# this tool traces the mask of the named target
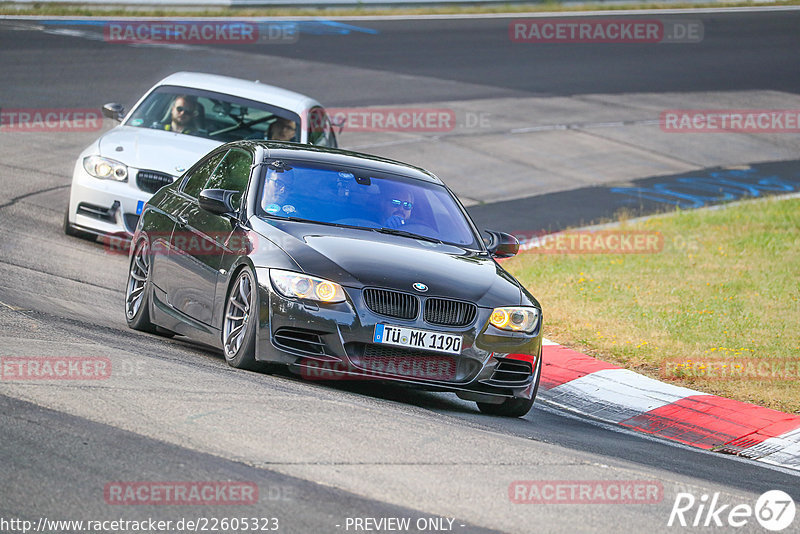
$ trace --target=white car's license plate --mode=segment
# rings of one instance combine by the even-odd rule
[[[377,324],[374,333],[374,343],[400,346],[453,354],[461,354],[462,336],[421,330],[382,324]]]

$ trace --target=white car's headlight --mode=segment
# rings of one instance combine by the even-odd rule
[[[127,166],[122,163],[115,160],[94,155],[96,156],[91,156],[85,157],[83,161],[83,167],[92,177],[103,179],[110,179],[120,181],[126,181],[128,174]]]
[[[345,295],[343,289],[339,284],[326,280],[294,272],[270,269],[269,273],[274,289],[280,294],[286,297],[292,297],[311,300],[326,303],[330,303],[341,302],[345,300]]]
[[[522,332],[531,333],[535,330],[539,323],[540,313],[537,308],[529,307],[499,307],[494,309],[490,317],[489,322],[498,329]]]

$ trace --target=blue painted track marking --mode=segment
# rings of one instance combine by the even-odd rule
[[[763,192],[790,192],[800,189],[800,183],[787,180],[771,174],[764,175],[757,169],[748,169],[744,170],[728,170],[710,173],[706,176],[678,178],[670,182],[657,183],[647,187],[611,187],[610,192],[631,197],[627,202],[632,203],[643,199],[676,206],[682,209],[700,208],[708,204],[730,201],[745,197],[760,197]]]
[[[234,25],[243,23],[281,25],[297,27],[299,32],[311,35],[348,35],[352,33],[360,33],[376,35],[380,33],[378,30],[325,19],[311,20],[299,20],[295,21],[289,20],[260,19],[234,20],[229,21],[221,20],[188,20],[174,19],[152,20],[117,20],[73,19],[44,19],[35,21],[41,25],[54,26],[83,26],[102,27],[108,23],[127,24],[140,24],[146,22],[167,22],[175,24],[180,23],[188,24],[192,23],[196,24],[204,22],[228,24]]]

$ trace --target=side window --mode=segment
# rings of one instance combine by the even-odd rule
[[[320,146],[336,147],[335,137],[333,133],[331,122],[327,114],[323,108],[319,107],[314,107],[309,111],[308,118],[308,143],[313,145]]]
[[[214,155],[204,161],[199,165],[190,171],[190,174],[184,180],[181,190],[186,194],[196,199],[204,187],[210,176],[221,160],[226,153],[222,152]]]
[[[248,152],[237,149],[233,149],[229,151],[205,184],[204,189],[220,189],[235,190],[240,193],[234,196],[232,200],[234,208],[238,210],[241,204],[243,194],[247,187],[249,179],[251,166],[253,161],[251,156]]]

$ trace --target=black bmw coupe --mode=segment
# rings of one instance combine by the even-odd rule
[[[253,370],[262,363],[283,364],[306,378],[391,381],[431,390],[452,391],[462,398],[476,402],[482,413],[518,417],[526,414],[533,405],[541,375],[542,308],[532,295],[494,260],[515,255],[519,245],[513,236],[488,230],[484,240],[457,198],[436,176],[420,168],[365,154],[286,143],[240,141],[217,147],[172,184],[160,189],[145,206],[132,240],[125,309],[130,328],[166,335],[178,334],[220,348],[230,366]]]

